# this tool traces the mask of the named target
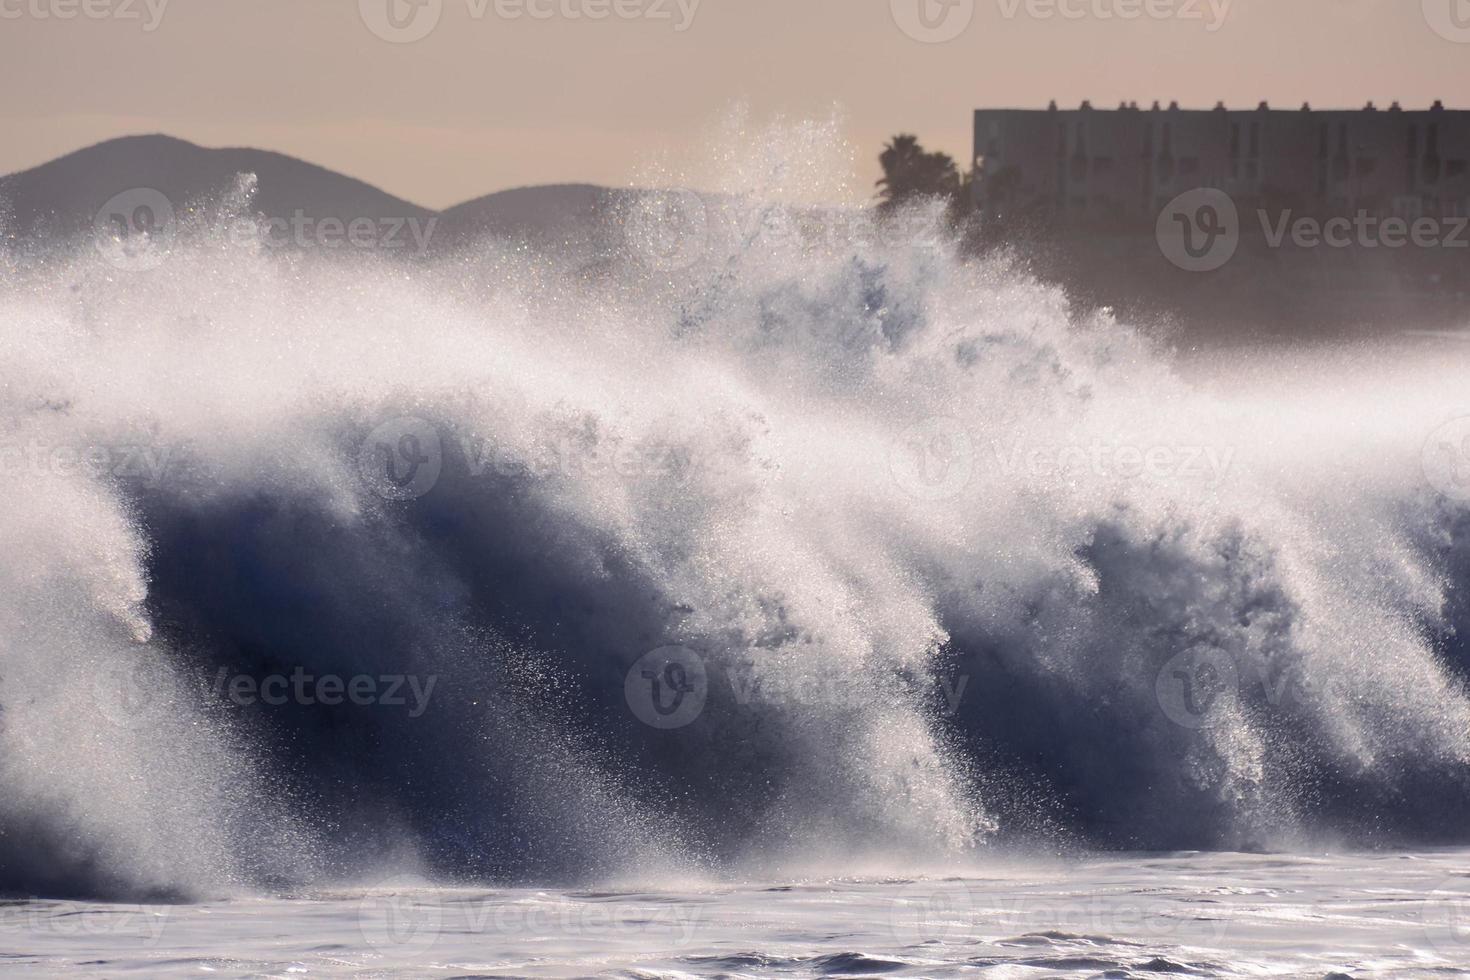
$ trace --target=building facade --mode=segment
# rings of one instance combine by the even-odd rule
[[[1135,104],[1097,111],[1086,102],[1077,110],[976,110],[974,131],[974,189],[977,207],[987,216],[1040,227],[1132,228],[1150,226],[1174,197],[1202,186],[1226,191],[1240,207],[1327,217],[1365,213],[1381,218],[1454,217],[1470,214],[1470,111],[1447,110],[1438,102],[1429,110],[1377,109],[1371,105],[1358,111],[1274,110],[1264,104],[1250,111],[1180,109],[1177,104],[1141,109]]]

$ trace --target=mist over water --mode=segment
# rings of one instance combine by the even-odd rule
[[[1465,689],[1468,552],[1464,354],[1454,343],[1179,364],[1161,345],[1103,312],[1080,311],[1009,259],[959,260],[937,214],[914,212],[881,226],[865,211],[788,205],[826,195],[845,175],[830,126],[800,124],[733,135],[700,173],[667,173],[722,193],[656,195],[553,254],[486,244],[444,258],[304,254],[244,245],[221,232],[249,195],[196,209],[151,269],[127,269],[90,241],[49,257],[6,256],[0,298],[0,893],[193,896],[304,889],[413,873],[435,881],[540,883],[922,872],[1031,848],[1287,848],[1324,840],[1366,845],[1463,842],[1470,718]],[[266,704],[266,677],[372,679],[371,704],[300,693]],[[256,697],[229,696],[235,678],[255,683]]]

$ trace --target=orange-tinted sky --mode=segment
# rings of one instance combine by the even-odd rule
[[[1462,105],[1470,68],[1470,0],[0,0],[0,172],[10,172],[118,134],[161,131],[209,145],[252,145],[286,152],[365,179],[425,205],[440,206],[509,186],[568,180],[620,184],[636,180],[653,151],[697,144],[736,101],[747,103],[756,119],[773,115],[827,117],[838,104],[866,186],[883,139],[903,129],[966,160],[970,109],[982,106],[1044,106],[1049,99],[1114,108],[1120,100],[1177,100],[1188,106],[1279,104],[1359,107],[1367,101]]]

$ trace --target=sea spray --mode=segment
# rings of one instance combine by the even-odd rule
[[[1243,847],[1310,835],[1459,840],[1470,736],[1455,588],[1466,575],[1464,508],[1424,480],[1423,440],[1457,411],[1461,378],[1421,363],[1374,382],[1398,394],[1371,406],[1339,380],[1370,376],[1370,360],[1328,368],[1304,356],[1292,385],[1186,378],[1152,340],[1028,277],[1006,258],[962,259],[937,210],[920,208],[885,226],[865,211],[795,204],[831,180],[812,159],[831,128],[800,123],[731,147],[708,172],[720,193],[675,192],[562,252],[522,256],[489,241],[449,258],[297,255],[220,235],[248,205],[248,189],[183,226],[151,269],[119,268],[89,242],[8,266],[0,296],[0,480],[4,481],[0,607],[0,891],[86,894],[291,888],[403,871],[447,880],[553,882],[865,867],[942,868],[1051,833],[1115,848]],[[232,698],[193,680],[223,671],[257,694],[272,677],[436,678],[417,714],[370,698]]]

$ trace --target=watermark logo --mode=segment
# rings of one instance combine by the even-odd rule
[[[126,655],[107,658],[92,675],[92,698],[100,715],[116,729],[136,730],[150,727],[162,720],[176,702],[178,692],[173,674],[148,660]]]
[[[1470,416],[1463,416],[1444,423],[1429,436],[1422,450],[1422,468],[1428,483],[1443,496],[1460,503],[1470,503]]]
[[[121,192],[109,200],[97,214],[94,221],[94,240],[97,248],[110,264],[125,271],[135,272],[155,269],[164,263],[177,230],[174,209],[165,194],[151,188],[135,188]]]
[[[1157,243],[1163,255],[1175,266],[1188,272],[1211,272],[1222,268],[1234,255],[1240,243],[1241,229],[1238,210],[1233,200],[1223,191],[1212,188],[1200,188],[1180,194],[1164,208],[1156,224]]]
[[[375,428],[363,443],[359,453],[359,467],[362,478],[374,492],[385,499],[399,501],[416,499],[430,492],[438,482],[443,469],[443,452],[439,433],[433,425],[419,418],[404,417],[391,420]]]
[[[948,42],[960,36],[969,26],[973,19],[975,11],[975,0],[890,0],[891,13],[896,24],[906,35],[920,42],[934,44]]]
[[[1360,697],[1359,680],[1341,670],[1321,669],[1303,660],[1238,658],[1222,649],[1196,648],[1172,657],[1155,677],[1155,697],[1167,719],[1185,728],[1196,730],[1210,728],[1233,716],[1236,706],[1248,699],[1253,705],[1289,712],[1342,703]]]
[[[686,269],[698,262],[708,251],[711,228],[710,216],[701,196],[690,190],[677,189],[658,191],[640,195],[631,205],[625,218],[626,243],[642,263],[656,270],[666,272]]]
[[[1422,7],[1425,19],[1434,32],[1447,40],[1458,43],[1470,43],[1470,0],[1422,0]]]
[[[364,896],[359,905],[358,921],[359,931],[365,942],[375,950],[398,958],[413,959],[427,954],[437,943],[444,927],[444,905],[435,901],[422,883],[406,878],[395,878],[381,883]]]
[[[894,480],[904,492],[917,499],[934,502],[952,499],[963,492],[972,479],[977,461],[973,441],[963,423],[953,418],[938,417],[925,420],[905,429],[890,447],[889,467]]]
[[[1211,649],[1196,649],[1179,654],[1166,663],[1157,676],[1155,686],[1156,699],[1167,718],[1184,728],[1203,729],[1212,726],[1225,716],[1239,695],[1239,674],[1234,660],[1223,651]]]
[[[1426,938],[1432,947],[1443,954],[1463,955],[1470,943],[1470,877],[1450,877],[1439,882],[1426,892],[1420,907],[1420,917]]]
[[[945,942],[966,936],[972,924],[970,914],[974,900],[968,887],[961,881],[912,882],[904,887],[894,899],[890,909],[889,924],[893,936],[900,944],[912,946],[928,942]]]
[[[402,44],[414,43],[428,36],[437,27],[443,11],[443,0],[359,0],[359,12],[364,23],[374,35],[389,43]]]
[[[656,729],[671,730],[684,727],[696,720],[703,711],[708,695],[708,675],[702,658],[691,650],[678,646],[668,646],[650,652],[639,659],[628,672],[625,679],[625,698],[631,711],[639,720]]]

